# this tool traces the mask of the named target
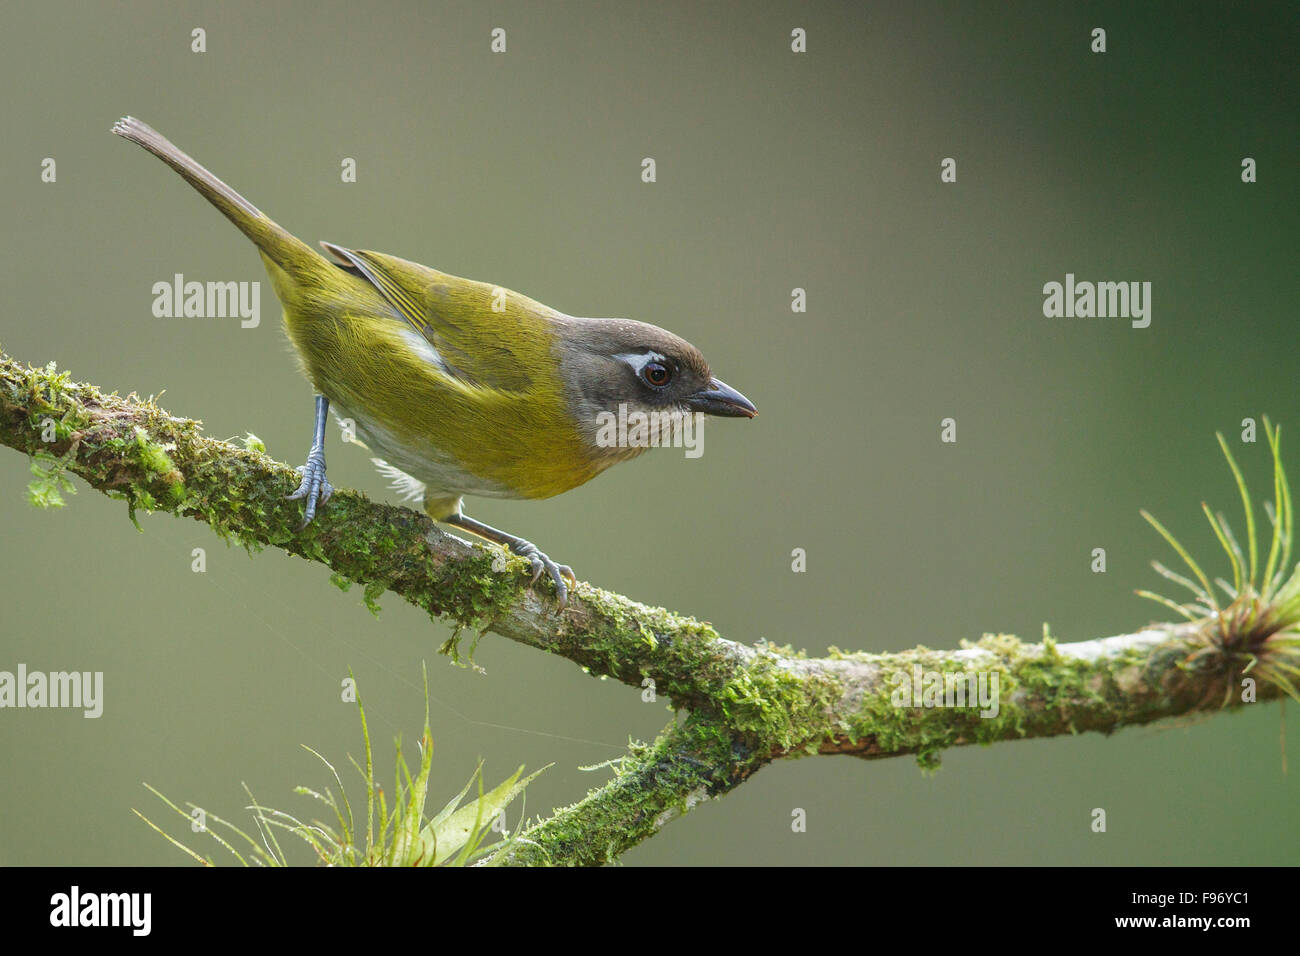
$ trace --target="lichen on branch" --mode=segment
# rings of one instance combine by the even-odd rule
[[[1251,522],[1249,555],[1227,544],[1226,521],[1217,527],[1234,562],[1234,584],[1224,607],[1194,591],[1207,613],[1184,610],[1187,621],[1072,645],[989,634],[978,642],[944,652],[921,647],[893,654],[833,652],[821,659],[766,644],[752,646],[725,639],[709,624],[581,583],[560,612],[546,582],[530,588],[530,569],[523,559],[443,533],[423,513],[372,501],[361,493],[339,488],[315,522],[303,528],[300,503],[286,499],[300,478],[292,467],[269,458],[255,439],[241,446],[205,437],[199,421],[171,416],[151,400],[105,393],[48,366],[31,368],[0,352],[0,442],[32,457],[32,503],[54,507],[71,487],[70,474],[126,504],[133,521],[138,508],[206,522],[219,536],[254,551],[273,546],[328,567],[335,585],[361,584],[371,609],[387,590],[460,628],[493,632],[640,689],[651,683],[679,715],[653,744],[631,748],[606,785],[526,830],[503,863],[595,864],[610,860],[702,801],[723,795],[774,759],[842,753],[870,759],[910,754],[930,768],[947,747],[1093,731],[1106,732],[1198,711],[1211,711],[1296,693],[1292,679],[1300,674],[1300,575],[1290,568],[1290,506],[1274,428],[1268,431],[1276,462],[1273,546],[1260,579]]]

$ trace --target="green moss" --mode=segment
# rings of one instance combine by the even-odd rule
[[[613,778],[576,804],[557,810],[552,817],[525,833],[528,842],[522,841],[508,854],[511,862],[538,866],[559,861],[580,865],[596,865],[615,859],[622,851],[652,835],[673,817],[686,813],[700,801],[726,792],[753,772],[765,760],[713,720],[692,714],[681,727],[671,725],[652,745],[631,746],[627,756],[619,761]]]
[[[594,675],[637,685],[647,676],[674,706],[690,712],[683,726],[672,725],[652,746],[633,746],[609,783],[589,794],[576,808],[533,830],[542,859],[602,863],[703,798],[723,793],[774,758],[834,750],[873,755],[911,752],[925,771],[937,769],[943,749],[956,745],[1085,730],[1103,731],[1203,706],[1207,675],[1218,676],[1236,654],[1259,651],[1258,668],[1290,666],[1276,651],[1254,646],[1269,636],[1264,630],[1246,635],[1256,643],[1229,652],[1207,634],[1089,662],[1062,654],[1045,625],[1042,645],[1027,645],[1011,635],[987,635],[968,647],[979,654],[914,649],[900,654],[849,654],[832,647],[830,661],[856,663],[852,702],[841,699],[845,689],[825,662],[800,663],[803,652],[768,644],[749,649],[720,639],[711,625],[582,584],[570,609],[523,639],[569,658]],[[434,528],[427,518],[407,509],[376,505],[354,492],[338,491],[310,526],[302,527],[302,504],[285,500],[299,479],[291,469],[263,457],[264,445],[250,435],[242,448],[201,438],[198,423],[171,418],[151,402],[119,399],[75,383],[54,368],[21,370],[7,359],[0,366],[0,422],[8,442],[34,456],[35,503],[52,504],[67,471],[127,503],[133,521],[136,507],[157,508],[208,522],[223,539],[255,551],[268,543],[329,566],[335,586],[364,582],[364,603],[374,612],[385,589],[456,625],[444,651],[458,660],[460,634],[472,627],[477,639],[519,599],[531,576],[526,561],[509,555],[503,572],[492,569],[501,551],[479,547],[462,559],[425,546]],[[950,674],[998,676],[998,714],[982,719],[977,704],[956,708],[895,705],[889,674],[913,667]],[[1276,612],[1288,628],[1300,617],[1300,598]],[[536,586],[539,597],[551,592],[545,579]]]
[[[839,683],[829,678],[795,674],[784,664],[783,657],[761,650],[747,666],[740,668],[722,688],[715,698],[728,727],[752,737],[757,744],[797,755],[816,751],[818,741],[829,737],[826,719],[841,692]]]
[[[134,430],[137,461],[148,471],[163,475],[169,475],[177,470],[175,464],[164,446],[151,440],[148,434],[139,426],[135,426]]]
[[[461,626],[473,628],[486,624],[501,614],[516,601],[531,577],[531,569],[525,560],[511,556],[503,573],[492,570],[497,554],[484,547],[477,547],[472,557],[460,561],[439,563],[430,558],[428,575],[434,582],[424,595],[424,605],[431,614],[447,614]]]
[[[857,709],[841,729],[854,745],[867,740],[878,753],[914,753],[923,769],[936,767],[940,751],[954,745],[986,744],[1017,737],[1057,731],[1063,714],[1075,715],[1071,728],[1110,731],[1129,714],[1123,707],[1132,688],[1120,686],[1124,680],[1143,682],[1141,672],[1152,662],[1137,649],[1099,661],[1062,656],[1053,641],[1041,646],[1026,644],[1011,635],[988,635],[970,646],[986,653],[977,657],[961,657],[920,649],[893,655],[840,655],[841,659],[869,660],[880,667],[882,678],[875,692],[864,695]],[[962,707],[914,706],[909,695],[906,705],[894,703],[895,675],[899,670],[910,677],[914,665],[926,672],[983,676],[988,683],[997,676],[997,715],[982,717],[977,703]]]
[[[378,617],[381,609],[377,599],[386,591],[386,587],[382,582],[372,581],[365,584],[363,599],[366,606],[373,616]]]
[[[46,509],[63,507],[65,503],[62,493],[75,494],[76,489],[66,473],[69,463],[69,455],[58,458],[44,451],[38,451],[33,454],[29,470],[34,477],[27,487],[28,502],[35,507]]]

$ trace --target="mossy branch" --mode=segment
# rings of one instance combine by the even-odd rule
[[[580,583],[561,614],[548,590],[530,588],[526,562],[443,533],[423,514],[340,488],[309,527],[303,529],[301,504],[285,497],[298,483],[296,471],[259,451],[203,437],[198,421],[173,417],[150,401],[104,393],[53,368],[28,368],[0,351],[0,442],[33,457],[37,504],[51,504],[68,473],[127,503],[129,511],[159,510],[207,523],[221,536],[255,550],[270,545],[331,567],[337,579],[364,584],[368,603],[386,590],[461,627],[494,632],[641,689],[647,680],[685,716],[651,745],[632,748],[608,783],[526,831],[501,863],[593,864],[611,860],[702,800],[726,793],[768,762],[787,756],[845,753],[869,759],[910,754],[929,767],[947,747],[1120,728],[1295,692],[1285,675],[1296,675],[1296,576],[1277,575],[1287,613],[1218,614],[1078,644],[1029,643],[1001,634],[951,652],[920,648],[897,654],[844,654],[813,660],[770,645],[748,646],[721,638],[710,625]],[[1270,598],[1239,583],[1239,600]],[[965,699],[979,688],[994,691],[989,700]],[[1274,523],[1290,532],[1289,513]]]

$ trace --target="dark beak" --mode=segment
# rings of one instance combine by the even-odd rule
[[[707,414],[728,417],[740,417],[753,418],[757,413],[755,406],[741,394],[724,383],[716,379],[712,379],[707,388],[698,391],[687,397],[686,404],[693,410]]]

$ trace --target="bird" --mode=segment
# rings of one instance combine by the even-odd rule
[[[613,414],[635,412],[674,428],[695,414],[752,419],[758,411],[746,397],[714,376],[700,351],[679,336],[652,324],[629,319],[574,317],[498,285],[461,278],[396,256],[320,242],[324,255],[291,234],[146,123],[127,115],[111,131],[145,149],[171,167],[256,245],[283,310],[284,330],[316,395],[313,437],[298,487],[287,498],[304,501],[304,529],[334,492],[326,477],[325,430],[329,413],[353,421],[360,441],[379,454],[375,462],[421,496],[428,517],[506,548],[529,561],[534,586],[544,571],[554,586],[560,611],[577,576],[529,541],[477,521],[464,512],[463,496],[543,500],[582,485],[609,467],[640,454],[649,442],[610,441],[600,430]]]

